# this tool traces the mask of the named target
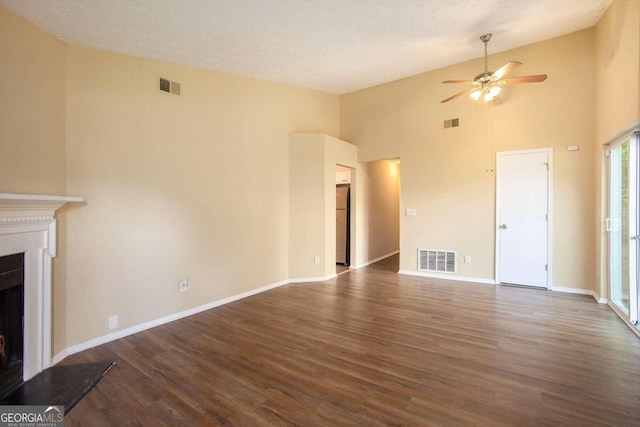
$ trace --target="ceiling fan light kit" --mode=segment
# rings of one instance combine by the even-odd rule
[[[488,71],[488,62],[487,45],[493,35],[489,33],[481,36],[480,39],[484,45],[484,72],[479,74],[472,80],[448,80],[441,82],[444,84],[472,84],[474,87],[463,91],[441,101],[442,104],[464,95],[467,94],[475,101],[483,100],[485,102],[491,102],[499,98],[503,86],[511,84],[541,82],[547,79],[547,75],[542,75],[524,76],[504,79],[504,77],[522,64],[516,61],[510,61],[505,64],[494,72]]]
[[[470,96],[473,100],[478,101],[482,97],[485,102],[489,102],[497,99],[502,89],[498,86],[493,86],[491,87],[484,87],[480,89],[477,89],[471,92]]]

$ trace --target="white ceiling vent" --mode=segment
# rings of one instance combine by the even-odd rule
[[[181,95],[181,90],[180,83],[179,83],[160,77],[159,80],[159,90],[166,93],[170,93],[179,96]]]
[[[451,251],[427,249],[418,249],[418,270],[421,271],[437,272],[442,273],[456,273],[456,260],[457,256],[455,251]]]

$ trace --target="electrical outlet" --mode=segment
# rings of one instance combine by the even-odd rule
[[[319,264],[320,262],[320,256],[314,256],[314,264]]]
[[[117,315],[113,315],[108,318],[108,322],[109,328],[110,330],[114,329],[118,327],[118,317]]]
[[[466,264],[470,264],[471,262],[471,256],[464,256],[464,263]]]
[[[180,282],[179,284],[179,288],[180,292],[184,292],[187,291],[188,287],[188,280],[187,278],[183,278]]]

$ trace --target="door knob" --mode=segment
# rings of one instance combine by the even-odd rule
[[[505,224],[501,224],[500,227],[502,229],[507,229],[507,225]]]

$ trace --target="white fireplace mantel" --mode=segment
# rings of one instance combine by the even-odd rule
[[[53,217],[55,211],[67,202],[81,202],[84,200],[80,197],[61,196],[51,195],[32,195],[22,194],[0,193],[0,221],[7,222],[11,220],[20,221],[20,218],[27,221],[27,218],[48,217]]]
[[[51,269],[52,259],[56,254],[56,222],[54,217],[55,211],[67,202],[83,202],[82,197],[74,197],[50,195],[33,195],[0,193],[0,257],[24,252],[24,335],[23,380],[28,380],[51,365],[51,332],[52,328],[51,307]]]

